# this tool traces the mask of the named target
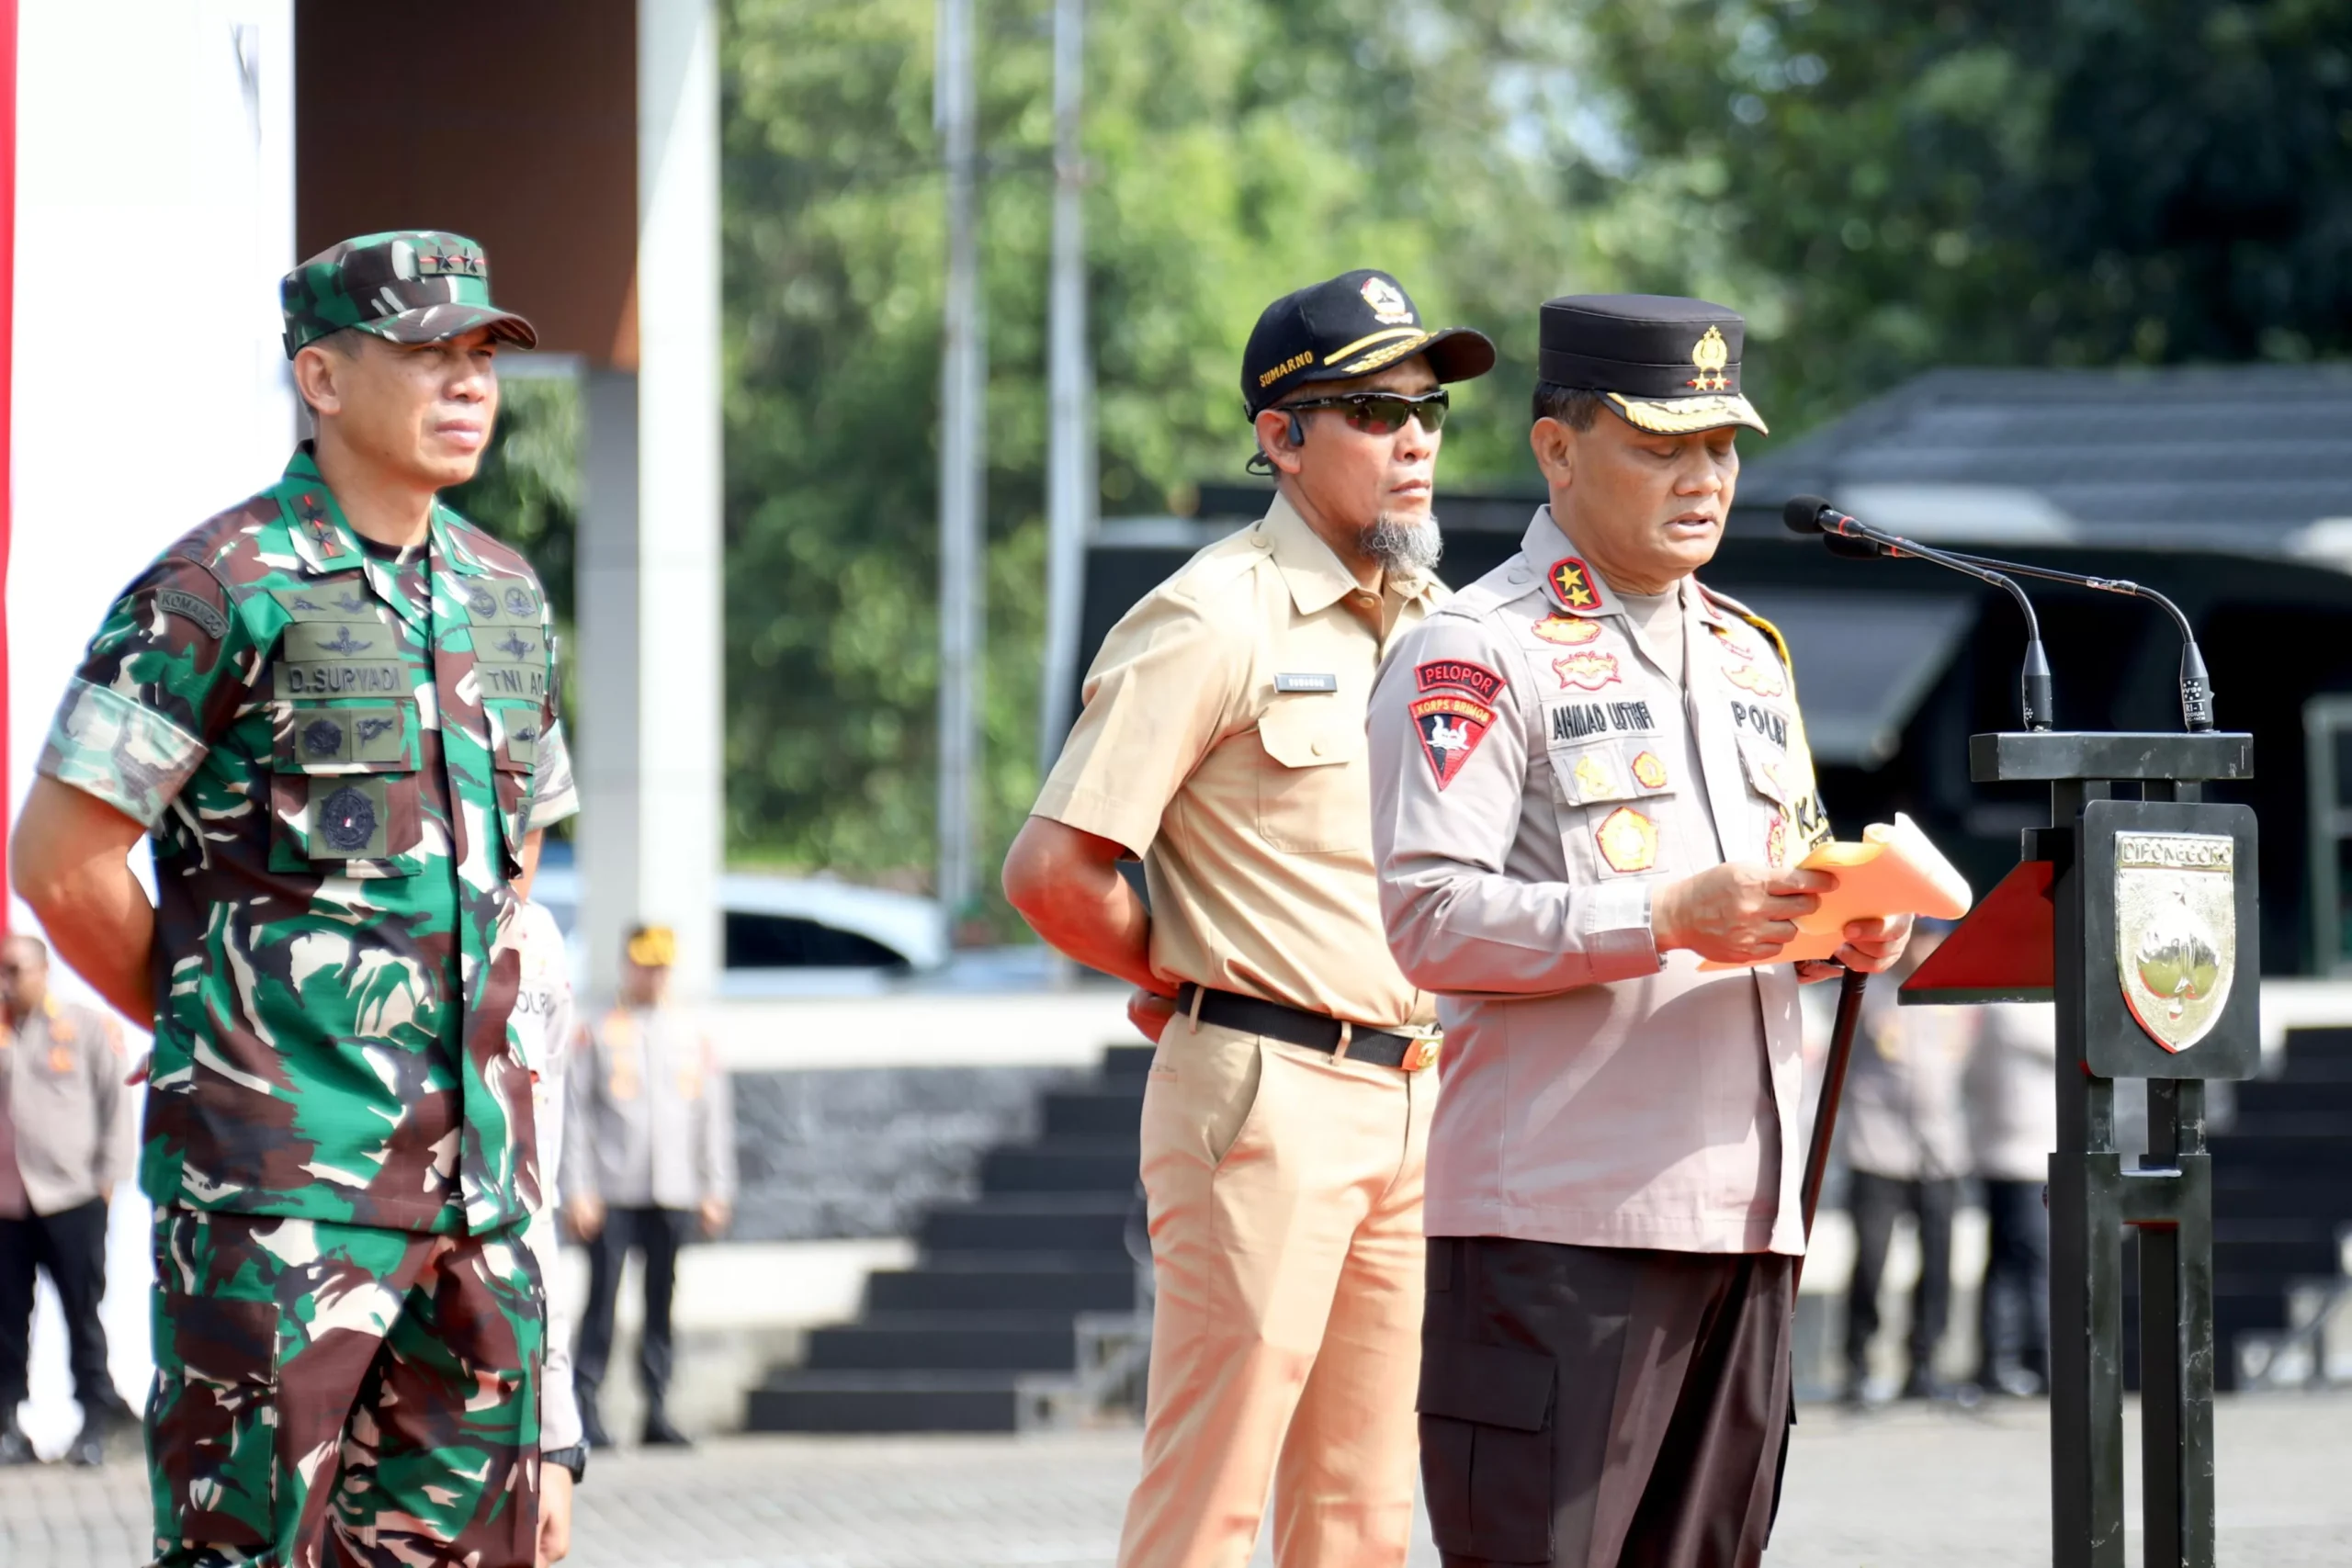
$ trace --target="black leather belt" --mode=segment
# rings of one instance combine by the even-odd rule
[[[1380,1066],[1415,1072],[1436,1062],[1438,1042],[1385,1032],[1351,1028],[1329,1016],[1221,990],[1204,988],[1189,982],[1181,985],[1175,999],[1178,1012],[1238,1032],[1265,1036]],[[1343,1030],[1346,1033],[1345,1049],[1341,1048]]]

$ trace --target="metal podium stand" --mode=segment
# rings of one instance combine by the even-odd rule
[[[2256,823],[2250,807],[2202,802],[2202,784],[2252,776],[2249,735],[2030,731],[1972,737],[1972,780],[2049,784],[2051,826],[2026,832],[2023,862],[1901,989],[1904,1003],[2050,999],[2057,1004],[2059,1145],[2049,1165],[2052,1448],[2053,1561],[2057,1568],[2124,1568],[2125,1551],[2121,1335],[2122,1227],[2139,1231],[2144,1561],[2149,1568],[2211,1568],[2215,1561],[2213,1397],[2215,1371],[2211,1157],[2205,1149],[2205,1082],[2251,1077],[2260,1066]],[[2120,1077],[2148,1079],[2149,1152],[2128,1169],[2115,1143],[2114,1081]]]

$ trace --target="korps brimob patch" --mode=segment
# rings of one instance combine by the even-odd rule
[[[1442,691],[1412,702],[1409,709],[1425,754],[1441,792],[1457,776],[1495,720],[1495,709],[1457,691]]]

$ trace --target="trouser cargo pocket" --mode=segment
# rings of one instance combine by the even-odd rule
[[[1555,1559],[1553,1501],[1555,1363],[1550,1356],[1521,1348],[1425,1338],[1418,1401],[1424,1487],[1436,1545],[1447,1552],[1504,1563],[1549,1563]]]

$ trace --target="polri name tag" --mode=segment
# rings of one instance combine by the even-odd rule
[[[1274,683],[1277,693],[1336,693],[1338,689],[1338,677],[1331,673],[1277,673]]]

